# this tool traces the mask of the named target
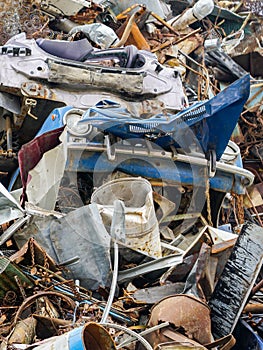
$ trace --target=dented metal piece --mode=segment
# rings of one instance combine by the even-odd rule
[[[81,107],[80,99],[82,94],[81,89],[85,88],[85,95],[95,95],[100,91],[110,90],[108,93],[109,97],[113,93],[120,95],[125,99],[130,96],[139,96],[143,99],[158,97],[164,104],[164,107],[176,110],[181,110],[187,103],[183,89],[181,80],[178,74],[176,75],[174,69],[166,67],[160,65],[155,55],[145,51],[140,51],[133,47],[121,49],[111,49],[92,52],[92,48],[83,44],[79,47],[87,57],[85,63],[77,62],[81,58],[71,58],[70,54],[68,59],[59,57],[61,49],[52,43],[49,53],[43,50],[45,47],[41,40],[38,44],[44,47],[39,46],[35,40],[25,38],[24,34],[20,34],[10,39],[7,44],[30,49],[32,55],[23,57],[15,56],[0,56],[0,60],[8,73],[8,75],[1,75],[0,81],[4,88],[10,87],[10,81],[13,88],[19,89],[29,83],[32,79],[37,82],[40,80],[46,82],[40,90],[47,91],[49,96],[54,96],[59,101],[66,101],[68,105],[72,105],[76,107]],[[107,56],[110,59],[120,61],[120,65],[115,67],[104,67],[100,65]],[[64,45],[69,45],[68,49],[65,48],[65,52],[77,51],[76,42],[66,42],[60,41]],[[60,86],[53,87],[49,86],[49,82],[55,82],[60,84]],[[74,48],[70,49],[70,44],[74,44]],[[72,95],[73,90],[75,93],[74,99]],[[66,87],[61,85],[66,83]],[[122,62],[126,62],[124,66]]]
[[[213,339],[211,331],[210,310],[206,303],[203,302],[199,299],[187,294],[178,294],[163,299],[152,307],[150,318],[148,323],[151,327],[161,322],[168,322],[176,328],[181,329],[184,334],[190,338],[202,344],[210,343]],[[162,342],[161,336],[162,332],[158,333],[154,333],[150,335],[151,339],[151,343],[157,344]]]

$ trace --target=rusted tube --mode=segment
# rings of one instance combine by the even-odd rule
[[[9,115],[7,115],[5,116],[6,122],[6,126],[7,142],[7,151],[12,151],[12,130],[11,119]]]
[[[262,288],[263,288],[263,279],[252,289],[251,294],[253,295]]]
[[[243,313],[251,313],[262,314],[263,312],[263,304],[259,303],[254,303],[256,304],[252,303],[254,304],[247,304],[243,310]]]
[[[180,36],[179,35],[179,34],[175,29],[174,27],[164,20],[158,15],[152,12],[151,11],[151,16],[152,16],[156,19],[162,24],[166,27],[172,32],[176,35]]]

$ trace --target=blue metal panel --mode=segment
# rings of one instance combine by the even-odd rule
[[[35,137],[37,137],[45,133],[46,132],[57,129],[63,126],[64,126],[63,119],[64,114],[69,110],[73,108],[70,106],[65,106],[67,107],[63,107],[55,109],[52,111],[45,121]]]
[[[108,132],[123,139],[132,138],[142,138],[146,136],[155,139],[155,143],[166,149],[172,145],[187,149],[195,139],[205,154],[211,150],[215,150],[217,161],[221,158],[237,122],[244,105],[249,95],[250,89],[250,75],[246,75],[239,79],[211,99],[205,102],[200,102],[174,115],[157,115],[151,118],[142,120],[131,117],[129,113],[125,109],[111,106],[108,108],[97,106],[88,109],[80,123],[89,123],[96,127],[103,132]]]
[[[234,331],[234,335],[236,339],[236,343],[234,347],[233,346],[233,350],[263,350],[263,341],[261,337],[248,325],[248,323],[241,319],[240,319]]]
[[[226,147],[244,104],[249,94],[250,76],[246,75],[232,84],[208,101],[198,103],[174,115],[157,115],[148,119],[134,119],[127,110],[113,101],[104,101],[87,110],[79,123],[88,123],[98,128],[103,133],[110,133],[123,139],[136,139],[140,138],[149,139],[161,149],[167,150],[172,145],[176,147],[188,148],[187,153],[191,155],[190,147],[194,142],[197,149],[205,154],[211,150],[215,150],[217,160],[219,160]],[[205,186],[206,178],[205,166],[197,166],[160,157],[153,157],[122,155],[118,154],[113,162],[108,159],[106,152],[95,151],[89,150],[90,142],[86,141],[86,151],[80,151],[69,148],[67,164],[67,170],[83,172],[104,172],[108,173],[114,170],[119,170],[132,175],[155,179],[169,180],[184,185]],[[215,176],[209,180],[212,189],[227,192],[232,190],[239,194],[244,193],[243,178],[239,175],[217,171]],[[64,125],[63,115],[73,107],[68,106],[61,108],[55,109],[49,116],[36,136],[60,127]],[[235,165],[242,168],[242,159],[238,158]]]
[[[115,169],[134,176],[140,176],[153,179],[160,179],[164,181],[171,181],[183,185],[191,185],[197,187],[205,187],[208,179],[205,167],[181,162],[178,162],[166,159],[150,159],[148,160],[143,157],[136,156],[136,157],[117,155],[115,161],[110,161],[107,157],[106,153],[84,151],[77,154],[77,152],[69,149],[69,153],[66,168],[69,171],[105,173],[112,173]],[[227,192],[232,191],[238,194],[244,194],[244,188],[243,179],[241,176],[223,172],[221,171],[217,171],[215,176],[209,179],[211,189],[223,192]]]

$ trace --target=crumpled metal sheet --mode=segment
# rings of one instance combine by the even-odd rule
[[[13,95],[3,92],[1,92],[0,95],[0,106],[13,113],[18,114],[19,114],[21,109],[20,100],[18,96]]]
[[[111,224],[113,215],[115,210],[114,205],[115,200],[122,200],[125,206],[125,239],[124,243],[129,247],[137,251],[141,251],[145,254],[155,258],[159,258],[162,257],[160,236],[157,218],[155,214],[152,190],[151,185],[148,180],[138,177],[128,177],[126,178],[116,179],[106,183],[101,186],[94,191],[91,197],[91,203],[97,203],[102,219],[106,228]]]
[[[54,130],[50,131],[34,139],[28,143],[24,145],[19,152],[18,156],[22,182],[23,188],[23,199],[27,198],[26,197],[26,188],[29,178],[28,179],[29,171],[31,170],[37,165],[45,152],[55,147],[60,144],[59,138],[64,128]]]
[[[42,6],[43,6],[44,9],[51,11],[51,13],[55,14],[59,14],[64,13],[63,14],[68,16],[77,14],[84,6],[89,7],[90,5],[90,1],[82,0],[49,0],[48,2],[40,0],[36,0],[35,2]]]
[[[93,290],[110,285],[111,277],[110,246],[110,237],[104,226],[97,207],[94,203],[88,206],[84,206],[73,211],[63,218],[53,221],[50,226],[50,237],[55,251],[59,261],[65,261],[75,256],[79,256],[79,262],[71,266],[70,269],[75,279],[80,279],[82,285],[86,288]]]
[[[203,243],[200,250],[198,258],[189,274],[186,280],[184,291],[183,293],[193,295],[201,300],[205,301],[206,299],[205,293],[205,289],[209,289],[209,283],[207,283],[206,274],[208,271],[208,264],[210,255],[211,247],[205,243]],[[211,292],[211,290],[208,291]]]
[[[96,204],[93,204],[76,209],[62,218],[58,219],[50,217],[36,220],[28,227],[24,229],[22,233],[15,233],[15,239],[19,245],[24,244],[27,239],[33,235],[35,239],[58,264],[72,259],[78,256],[79,259],[77,263],[67,266],[70,272],[69,277],[80,280],[82,286],[90,290],[96,290],[100,287],[110,286],[111,278],[110,243],[110,237],[104,226]]]
[[[95,0],[94,2],[101,5],[110,5],[112,8],[115,14],[117,14],[125,10],[131,6],[134,5],[138,4],[138,1],[134,0],[123,0],[119,1],[115,0]],[[149,8],[155,13],[161,17],[164,18],[170,14],[171,14],[171,11],[168,5],[162,0],[160,1],[144,0],[143,3],[148,8]]]
[[[24,215],[23,211],[13,202],[1,193],[0,194],[0,225],[6,223],[15,219],[23,217]],[[11,192],[11,194],[16,196],[18,197],[18,199],[21,194],[21,190],[18,190]]]
[[[179,294],[183,292],[185,283],[181,282],[177,282],[179,283],[170,283],[165,285],[141,289],[136,290],[132,296],[137,302],[142,303],[153,304],[158,302],[162,299],[169,296],[176,294]]]
[[[119,38],[111,28],[101,23],[91,23],[93,24],[88,24],[74,27],[69,33],[69,35],[80,32],[84,34],[89,39],[95,43],[100,46],[101,49],[106,49],[120,41],[119,40]]]

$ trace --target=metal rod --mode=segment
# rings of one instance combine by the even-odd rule
[[[169,326],[170,324],[169,322],[166,322],[159,324],[150,328],[146,330],[141,332],[140,335],[143,336],[144,336],[155,331]],[[120,343],[117,347],[117,349],[121,349],[124,346],[130,345],[134,340],[137,340],[133,337],[131,337]]]
[[[112,219],[111,226],[110,234],[113,241],[114,257],[114,264],[112,280],[109,296],[102,316],[101,323],[105,323],[107,319],[110,312],[116,289],[117,285],[118,276],[119,260],[119,252],[117,240],[120,242],[125,235],[125,206],[123,202],[119,200],[114,200],[114,210]]]
[[[202,29],[200,28],[197,29],[181,38],[176,40],[170,40],[165,42],[156,48],[152,49],[151,52],[155,53],[157,51],[167,47],[171,45],[176,45],[181,42],[185,40],[199,32]]]
[[[12,151],[13,148],[12,143],[12,132],[11,119],[9,115],[7,115],[5,116],[6,120],[6,128],[7,144],[7,151]]]
[[[141,275],[154,271],[171,267],[179,264],[182,263],[183,259],[183,254],[177,253],[179,254],[173,254],[148,262],[126,270],[123,270],[119,272],[118,281],[119,283],[123,283],[132,279],[140,275]]]
[[[250,203],[251,204],[254,211],[261,227],[263,227],[263,224],[260,217],[258,212],[248,192],[246,188],[246,195]]]
[[[149,154],[149,152],[139,154],[139,156],[152,157],[160,157],[169,159],[180,162],[187,163],[192,164],[190,165],[208,166],[208,162],[207,159],[203,158],[179,154],[173,155],[173,153],[166,151],[165,154],[160,154],[160,152]],[[247,181],[246,186],[252,185],[254,180],[254,175],[249,171],[243,168],[229,164],[224,163],[217,161],[216,164],[216,169],[224,172],[245,177]],[[78,145],[75,146],[71,144],[69,146],[69,150],[97,151],[103,152],[107,150],[105,146],[92,146],[86,147],[88,146]],[[133,148],[128,149],[126,148],[115,147],[115,153],[117,154],[130,155],[128,154],[136,155],[136,150]]]
[[[17,206],[17,208],[23,212],[24,214],[25,212],[25,211],[19,203],[12,195],[12,194],[8,192],[8,190],[4,187],[2,183],[0,181],[0,192],[10,201]]]
[[[143,338],[140,334],[138,334],[130,329],[126,327],[112,323],[102,323],[101,325],[105,327],[114,328],[118,330],[121,330],[126,333],[130,335],[136,339],[148,350],[153,350],[152,346],[151,346],[147,340]]]
[[[126,316],[118,310],[112,308],[110,311],[110,315],[121,322],[130,323],[130,324],[136,321],[136,320]],[[101,311],[105,310],[104,309],[104,305],[100,305],[98,300],[92,297],[89,297],[89,299],[84,299],[88,297],[87,295],[81,292],[80,293],[80,294],[83,299],[79,304],[80,305],[85,304],[92,305],[96,304]],[[55,285],[51,286],[56,290],[67,295],[71,297],[72,297],[75,301],[76,297],[72,291],[71,289],[70,291],[66,285],[61,285],[61,286],[53,284]],[[27,271],[23,270],[24,273],[34,279],[41,282],[41,278],[35,275],[31,275],[31,273]],[[67,281],[66,279],[64,283],[68,282]],[[54,283],[53,280],[52,283]]]
[[[160,16],[153,12],[149,13],[157,20],[166,27],[173,33],[178,36],[179,36],[179,35],[178,31],[175,30],[172,25],[171,25],[163,19]]]
[[[118,257],[119,253],[118,244],[117,242],[114,242],[114,265],[112,281],[109,295],[106,306],[105,307],[100,323],[105,323],[107,319],[110,312],[116,289],[117,284],[118,272],[119,259]]]
[[[115,48],[123,46],[126,42],[131,32],[133,24],[134,23],[137,16],[137,12],[135,12],[135,13],[131,15],[126,26],[121,38],[119,42],[112,46],[111,47]]]
[[[263,287],[263,279],[254,287],[253,288],[251,292],[252,296],[253,295]]]

